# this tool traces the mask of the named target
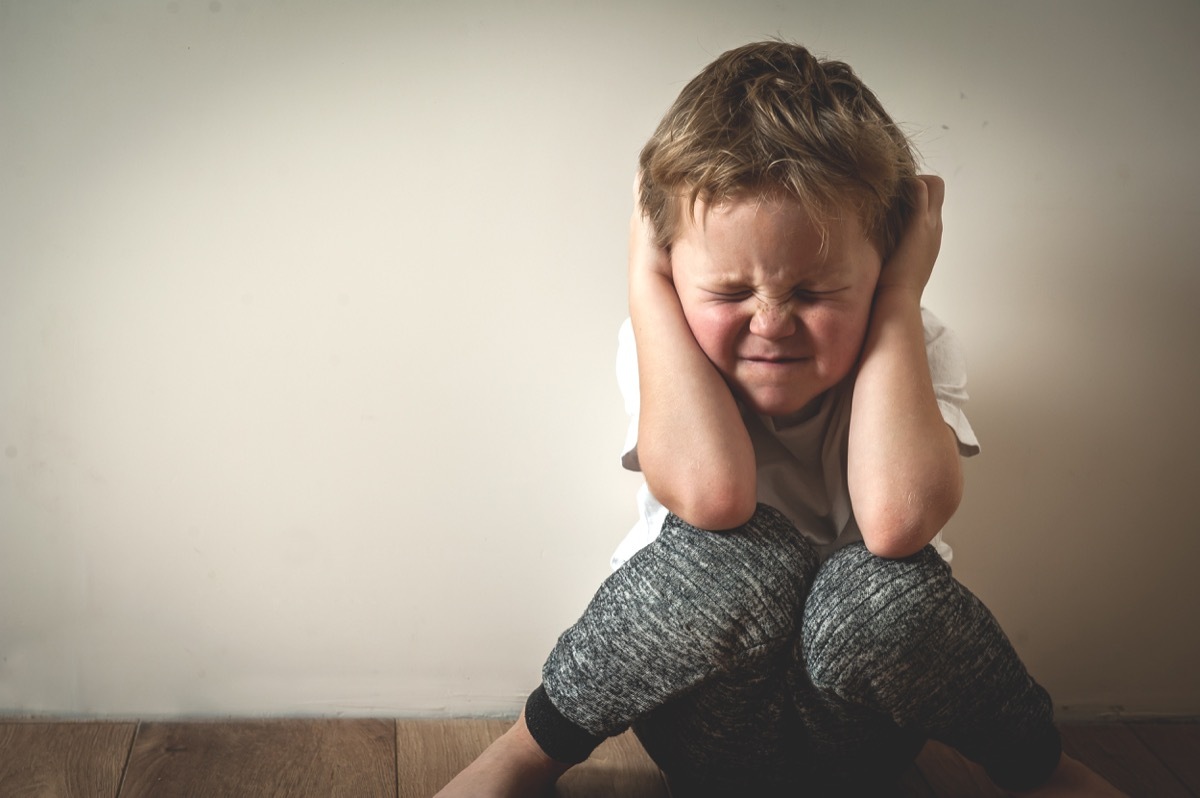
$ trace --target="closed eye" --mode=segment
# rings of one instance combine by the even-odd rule
[[[793,294],[796,299],[803,302],[813,302],[828,298],[847,290],[846,288],[839,288],[830,290],[795,289]]]
[[[726,292],[709,290],[707,293],[714,298],[720,301],[739,302],[746,300],[752,296],[752,292],[748,291],[736,291]]]

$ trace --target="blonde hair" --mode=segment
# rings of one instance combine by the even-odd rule
[[[910,208],[905,179],[916,175],[915,151],[876,98],[845,62],[818,59],[801,46],[777,40],[749,44],[723,54],[686,85],[640,154],[640,205],[654,227],[659,245],[668,247],[677,236],[685,209],[691,219],[698,199],[710,205],[745,196],[781,194],[799,202],[820,226],[844,213],[853,213],[886,256],[897,244]]]

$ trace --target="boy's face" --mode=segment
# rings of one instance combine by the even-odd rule
[[[671,248],[672,275],[688,324],[698,343],[742,402],[759,414],[780,417],[795,415],[852,372],[863,344],[882,258],[853,213],[827,224],[828,246],[822,253],[820,232],[804,208],[790,199],[754,196],[710,206],[697,202],[694,219],[685,221]]]

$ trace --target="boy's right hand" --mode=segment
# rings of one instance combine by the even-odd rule
[[[631,282],[648,274],[656,274],[671,280],[672,272],[669,252],[655,243],[655,233],[652,222],[643,212],[640,201],[640,188],[641,176],[640,171],[635,177],[633,185],[633,209],[630,222],[629,243],[629,278]]]
[[[756,472],[752,443],[731,390],[697,342],[684,313],[673,276],[670,252],[656,243],[652,223],[641,211],[639,179],[635,179],[629,241],[629,306],[637,351],[640,405],[637,448],[638,460],[651,492],[669,511],[700,529],[719,530],[739,526],[751,517],[756,505]]]

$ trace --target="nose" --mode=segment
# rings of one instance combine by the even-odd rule
[[[751,319],[750,326],[750,332],[755,335],[772,340],[784,338],[794,334],[796,330],[796,321],[791,311],[790,302],[770,303],[760,301]]]

